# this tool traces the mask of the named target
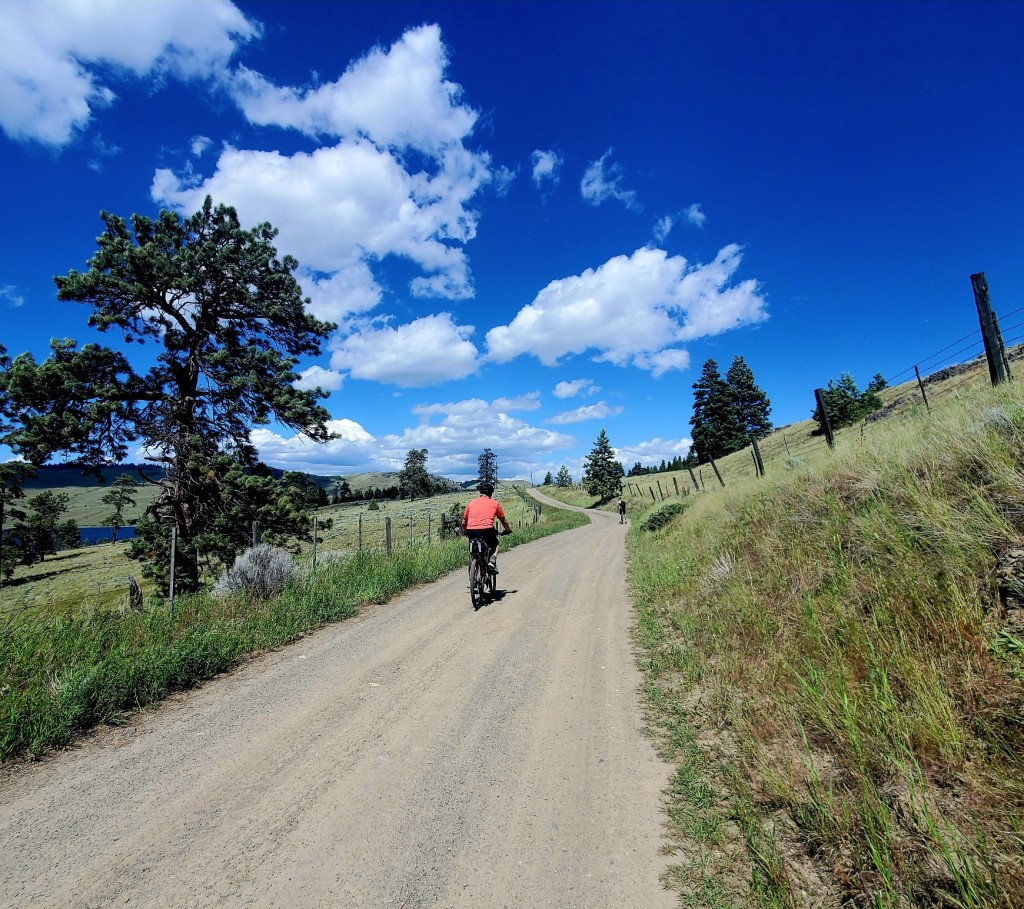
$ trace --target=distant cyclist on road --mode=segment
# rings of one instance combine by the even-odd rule
[[[620,519],[619,523],[621,524],[625,523],[626,505],[624,499],[620,497],[617,504],[617,509]]]
[[[500,503],[493,499],[494,487],[488,481],[478,485],[479,497],[471,501],[465,508],[462,523],[463,531],[469,539],[482,538],[490,549],[489,568],[494,574],[498,574],[496,563],[496,557],[499,547],[499,536],[493,524],[496,518],[500,521],[507,535],[512,532]]]

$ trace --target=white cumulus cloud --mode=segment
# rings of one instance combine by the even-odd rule
[[[293,384],[299,390],[311,390],[317,388],[330,392],[340,390],[343,383],[343,377],[338,373],[315,365],[302,371],[299,380]]]
[[[176,0],[172,2],[139,2],[135,0],[5,0],[0,5],[0,29],[5,41],[0,59],[0,126],[12,139],[34,141],[54,147],[64,146],[89,123],[95,108],[108,106],[115,101],[114,79],[158,79],[168,75],[180,79],[221,78],[238,45],[255,37],[260,29],[227,0]]]
[[[606,166],[606,162],[612,153],[610,148],[602,157],[588,165],[580,184],[582,198],[596,207],[609,199],[615,199],[622,202],[628,208],[639,209],[635,191],[623,189],[621,185],[622,169],[620,165],[614,162]]]
[[[415,320],[397,327],[368,325],[335,342],[330,367],[338,372],[347,372],[352,378],[377,381],[402,387],[421,387],[468,376],[478,368],[478,350],[468,337],[474,332],[473,326],[457,326],[449,313],[440,313]]]
[[[382,292],[372,268],[389,255],[410,261],[421,271],[409,282],[413,295],[458,300],[473,297],[474,289],[464,246],[476,236],[478,216],[472,202],[484,185],[507,186],[509,173],[499,168],[495,177],[488,154],[471,150],[465,145],[478,115],[461,101],[461,88],[445,79],[447,54],[436,25],[409,30],[389,50],[375,49],[349,67],[337,81],[315,88],[276,87],[251,70],[240,71],[230,87],[247,117],[256,124],[281,126],[331,140],[313,151],[293,153],[225,147],[208,178],[161,169],[155,173],[151,193],[155,200],[186,212],[197,210],[206,195],[233,205],[246,225],[269,220],[279,231],[278,248],[295,256],[304,267],[299,276],[318,317],[337,322],[372,309],[381,302]]]
[[[703,211],[700,203],[693,203],[685,210],[684,215],[690,224],[699,228],[704,226],[706,219],[706,215]]]
[[[592,380],[583,378],[569,381],[560,381],[555,387],[552,392],[555,397],[561,399],[570,398],[582,394],[592,395],[600,391],[600,388],[594,384]]]
[[[616,256],[597,268],[549,283],[508,325],[494,327],[486,335],[489,360],[507,362],[522,354],[532,354],[547,366],[556,365],[562,357],[594,350],[596,359],[622,366],[631,365],[660,374],[671,368],[684,368],[689,359],[678,343],[767,320],[766,303],[753,279],[731,284],[742,259],[740,247],[731,244],[720,251],[713,262],[693,265],[681,256],[670,256],[662,249],[641,248],[629,256]]]
[[[448,147],[459,144],[473,131],[478,114],[461,102],[462,88],[444,77],[448,59],[438,25],[426,25],[410,29],[388,49],[376,48],[351,65],[337,81],[315,87],[275,86],[257,72],[240,67],[231,85],[231,92],[247,118],[254,124],[290,127],[314,137],[365,136],[379,146],[417,149],[440,159]]]
[[[692,444],[692,440],[688,438],[673,440],[656,437],[652,439],[631,444],[616,450],[616,457],[623,463],[627,470],[638,462],[643,466],[659,466],[662,460],[669,461],[678,456],[683,457],[687,455]]]
[[[25,301],[24,296],[15,285],[5,285],[0,288],[0,300],[4,301],[7,305],[13,308],[17,308],[23,306]]]
[[[623,412],[624,408],[620,406],[610,406],[603,400],[591,405],[584,405],[570,411],[566,411],[549,418],[546,422],[551,424],[562,425],[615,416]]]
[[[539,190],[545,182],[549,182],[553,185],[557,185],[563,160],[561,156],[553,150],[538,150],[533,151],[531,155],[532,179]]]
[[[427,448],[428,454],[427,469],[460,481],[477,476],[477,456],[486,448],[492,448],[498,459],[499,477],[529,477],[532,471],[542,471],[553,454],[574,444],[573,438],[553,430],[533,426],[510,414],[512,410],[525,409],[536,393],[529,393],[512,399],[499,398],[491,402],[476,398],[446,403],[421,404],[411,409],[416,422],[401,432],[375,437],[360,424],[347,418],[329,421],[328,428],[336,437],[326,443],[314,443],[302,435],[287,436],[262,428],[253,431],[252,438],[264,462],[276,467],[305,471],[320,475],[400,470],[408,450]]]

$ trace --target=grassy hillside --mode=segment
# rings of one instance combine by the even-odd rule
[[[138,520],[156,493],[157,487],[143,482],[134,467],[112,467],[100,469],[105,482],[99,483],[94,476],[83,476],[80,468],[45,468],[23,485],[28,498],[41,491],[48,490],[69,495],[68,517],[81,526],[99,526],[102,520],[111,513],[111,507],[102,502],[102,497],[109,492],[112,481],[122,474],[127,474],[140,483],[136,495],[136,507],[124,509],[124,517],[129,521]],[[162,474],[154,469],[146,475],[155,478]]]
[[[147,595],[152,592],[152,584],[142,577],[140,563],[127,557],[127,543],[103,544],[58,553],[33,566],[16,568],[12,582],[0,586],[0,618],[11,611],[58,612],[84,607],[101,610],[117,606],[126,598],[129,574],[135,577]],[[438,539],[441,515],[450,513],[453,507],[460,512],[475,492],[461,492],[412,501],[382,501],[373,511],[365,501],[325,507],[316,511],[320,522],[320,555],[327,559],[334,553],[385,548],[386,522],[390,519],[392,531],[392,548],[397,551]],[[532,522],[532,506],[522,502],[511,484],[501,482],[495,494],[503,503],[511,525],[516,529],[527,528]],[[298,550],[305,558],[311,554],[311,544],[297,543]],[[67,480],[58,472],[46,471],[59,480]],[[87,486],[82,495],[93,495],[95,491]],[[48,488],[74,489],[79,487],[65,486]]]
[[[64,744],[97,723],[120,720],[124,713],[205,680],[233,666],[248,655],[292,641],[315,627],[354,615],[367,604],[385,602],[407,588],[434,580],[454,570],[466,570],[466,542],[460,538],[397,549],[389,557],[369,548],[342,558],[325,558],[313,569],[302,559],[300,578],[267,603],[240,595],[223,599],[207,594],[178,598],[173,614],[164,603],[148,602],[142,610],[96,609],[86,589],[76,608],[31,610],[0,616],[0,761],[26,753],[37,755]],[[505,549],[588,522],[585,515],[544,507],[540,519],[502,541]]]
[[[674,879],[691,905],[1009,907],[1024,905],[1024,396],[1020,384],[993,389],[977,383],[935,397],[931,411],[904,400],[890,419],[844,431],[834,452],[788,426],[789,444],[801,451],[772,460],[765,478],[755,479],[749,450],[722,460],[726,488],[704,476],[705,491],[672,497],[676,513],[634,496],[629,537],[631,583],[638,606],[647,698],[667,755],[677,764],[669,821],[682,857]]]

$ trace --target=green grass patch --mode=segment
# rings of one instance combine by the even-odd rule
[[[656,533],[642,533],[640,518],[628,534],[631,584],[639,611],[637,631],[654,717],[670,742],[684,719],[693,729],[704,766],[723,790],[717,810],[742,833],[745,855],[732,861],[748,884],[737,898],[760,905],[797,905],[809,869],[828,882],[836,899],[878,907],[1024,905],[1024,848],[1020,833],[1024,806],[1024,689],[1020,672],[1024,568],[1024,387],[1009,385],[942,398],[930,415],[919,409],[843,440],[836,450],[784,467],[780,460],[763,480],[733,473],[726,489],[711,484],[680,513],[668,514]],[[671,794],[674,811],[695,812],[700,805],[700,787],[676,785]],[[687,780],[698,758],[682,748],[676,759]],[[692,828],[677,828],[681,843],[699,839]],[[722,882],[731,877],[724,865],[711,874]]]
[[[366,604],[385,602],[410,587],[435,580],[466,565],[466,544],[462,538],[431,546],[416,546],[396,551],[391,558],[370,550],[341,559],[323,559],[304,581],[287,588],[281,596],[264,604],[237,597],[222,599],[204,594],[177,600],[173,614],[163,604],[140,612],[93,608],[17,612],[0,619],[0,761],[23,755],[37,756],[62,745],[96,724],[119,722],[127,712],[156,701],[174,691],[186,689],[235,666],[247,656],[279,647],[322,625],[350,617]],[[503,550],[589,522],[585,515],[544,506],[539,521],[503,540]]]

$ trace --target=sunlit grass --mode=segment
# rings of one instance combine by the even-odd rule
[[[697,729],[720,728],[722,736],[709,736],[704,761],[729,788],[728,809],[746,833],[752,894],[763,904],[786,903],[799,888],[799,872],[773,858],[764,841],[764,817],[790,830],[786,838],[833,880],[839,897],[875,906],[1011,906],[1024,904],[1024,868],[1019,830],[1024,802],[1024,701],[1015,631],[1007,627],[996,570],[1000,558],[1024,545],[1024,388],[1005,386],[948,399],[929,416],[923,409],[873,427],[868,438],[849,433],[836,448],[758,479],[752,475],[689,497],[686,509],[663,530],[642,532],[638,516],[629,534],[631,582],[641,615],[638,633],[648,664],[648,685],[659,691],[653,711],[672,733],[679,710]],[[694,690],[703,692],[699,712],[692,704]]]
[[[414,585],[433,581],[466,565],[466,540],[458,538],[446,542],[397,550],[391,557],[369,550],[342,558],[322,559],[306,578],[264,604],[239,597],[220,599],[206,594],[177,599],[172,613],[164,603],[151,600],[142,612],[97,607],[85,600],[79,608],[19,612],[0,617],[0,761],[22,754],[38,755],[69,742],[83,730],[101,722],[117,722],[124,713],[223,672],[250,654],[281,646],[322,625],[352,616],[367,604],[382,603]],[[545,507],[539,521],[503,540],[503,550],[588,522],[585,515]]]

